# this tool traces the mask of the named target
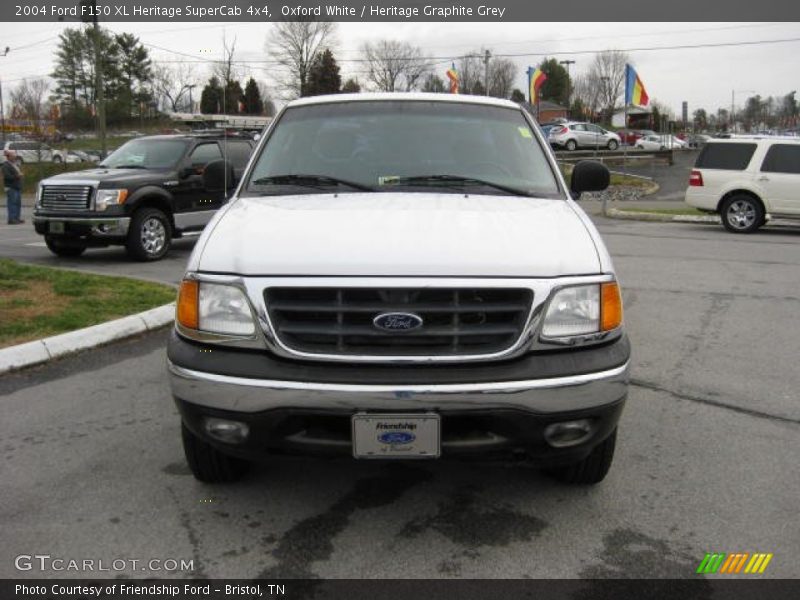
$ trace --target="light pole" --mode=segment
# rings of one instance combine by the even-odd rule
[[[757,93],[753,90],[732,90],[732,98],[730,118],[731,130],[732,134],[735,127],[735,93]]]
[[[0,80],[0,132],[2,135],[2,140],[3,144],[6,140],[5,133],[5,124],[4,107],[3,98],[2,83]],[[10,49],[7,45],[2,55],[4,58],[9,53]]]
[[[570,65],[575,64],[575,60],[563,60],[558,63],[564,65],[565,65],[567,73],[567,107],[568,113],[571,116],[570,106],[571,102],[571,86],[570,69]]]
[[[490,51],[486,48],[484,57],[485,93],[486,96],[489,96],[489,64],[491,55]]]
[[[197,88],[197,84],[190,84],[188,86],[190,106],[190,113],[194,115],[194,108],[192,96],[192,91],[196,86]]]

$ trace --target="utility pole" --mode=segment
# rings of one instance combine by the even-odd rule
[[[484,77],[485,85],[485,95],[489,97],[489,67],[490,55],[491,57],[490,51],[486,48],[484,58],[484,63],[485,79]]]
[[[107,151],[106,130],[106,117],[104,84],[102,58],[100,48],[100,37],[101,33],[99,28],[97,2],[96,0],[82,0],[80,7],[81,9],[81,21],[86,23],[90,22],[93,24],[94,44],[95,77],[96,99],[96,111],[98,134],[100,138],[102,155],[105,157]]]
[[[6,140],[5,129],[5,122],[4,107],[2,86],[2,82],[0,80],[0,133],[2,136],[2,140],[3,144]],[[7,45],[2,56],[6,57],[10,49]]]
[[[190,111],[189,109],[190,114],[194,114],[194,108],[192,95],[192,91],[196,86],[197,88],[197,84],[191,84],[187,86],[188,88],[189,93]]]
[[[558,63],[566,66],[568,82],[567,80],[567,110],[571,117],[570,104],[571,106],[571,90],[570,65],[575,64],[575,60],[563,60]]]

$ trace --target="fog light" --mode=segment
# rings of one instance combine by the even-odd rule
[[[218,440],[226,443],[237,444],[243,443],[247,438],[249,434],[249,428],[247,424],[239,422],[215,418],[206,418],[204,424],[206,432],[212,437]]]
[[[556,448],[568,447],[578,445],[589,439],[593,432],[591,421],[587,419],[571,421],[550,424],[545,428],[544,433],[545,438],[548,444]]]

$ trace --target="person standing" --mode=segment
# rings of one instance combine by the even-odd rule
[[[16,162],[16,153],[11,150],[5,150],[4,153],[6,160],[2,165],[2,173],[7,195],[7,202],[8,224],[21,224],[25,222],[21,217],[21,204],[22,174],[20,169]]]

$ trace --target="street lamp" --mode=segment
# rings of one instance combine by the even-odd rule
[[[192,91],[196,86],[197,88],[197,84],[190,84],[188,86],[190,106],[190,113],[194,115],[194,108],[192,96]]]
[[[575,64],[575,60],[563,60],[558,63],[566,66],[568,82],[567,80],[567,105],[568,113],[570,112],[571,88],[570,65]]]
[[[731,132],[732,134],[735,127],[735,117],[734,119],[735,111],[735,93],[756,93],[756,90],[732,90],[732,98],[730,118],[731,126]]]

